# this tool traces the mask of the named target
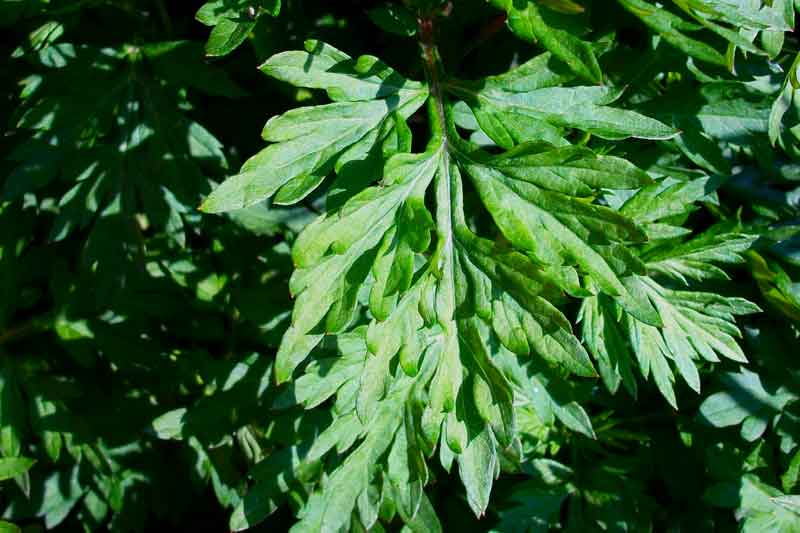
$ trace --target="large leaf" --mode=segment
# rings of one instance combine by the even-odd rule
[[[262,71],[298,86],[325,90],[334,103],[293,110],[268,121],[264,137],[273,143],[243,166],[242,172],[221,185],[203,204],[206,211],[228,211],[270,198],[277,203],[295,203],[317,188],[330,173],[338,174],[328,198],[328,210],[299,235],[291,252],[296,268],[289,285],[295,300],[291,322],[276,356],[276,382],[293,384],[291,400],[313,409],[334,398],[336,417],[352,417],[360,423],[341,462],[325,460],[327,476],[306,501],[294,531],[336,531],[354,519],[367,529],[376,522],[378,501],[392,500],[404,522],[414,524],[428,476],[426,460],[436,449],[446,470],[456,463],[471,508],[479,517],[486,511],[503,452],[517,440],[516,411],[530,408],[549,425],[558,420],[575,432],[595,437],[590,418],[573,398],[563,376],[595,377],[592,361],[558,306],[567,297],[584,298],[584,323],[606,322],[610,328],[622,328],[634,347],[632,356],[614,351],[614,357],[636,359],[645,377],[651,375],[673,405],[671,359],[692,387],[700,387],[692,357],[716,360],[715,352],[740,361],[744,358],[734,340],[733,315],[756,310],[750,303],[709,294],[665,289],[648,276],[666,271],[696,278],[695,270],[720,273],[711,263],[737,261],[752,239],[732,240],[728,252],[711,253],[698,241],[654,262],[649,272],[647,258],[638,251],[663,218],[679,213],[714,190],[703,181],[666,190],[628,160],[569,144],[563,137],[572,128],[613,140],[627,138],[670,139],[677,131],[637,112],[610,106],[621,94],[609,87],[562,87],[574,75],[547,53],[507,73],[475,83],[444,78],[435,51],[428,48],[428,85],[407,80],[372,56],[355,60],[328,45],[309,40],[304,51],[279,53],[264,64]],[[427,98],[431,136],[423,153],[375,147],[403,129],[404,122]],[[506,152],[496,156],[459,137],[454,107],[445,92],[469,104],[480,127]],[[636,390],[629,363],[621,375],[601,337],[587,340],[612,391],[624,374],[627,386]],[[621,210],[598,202],[604,190],[639,190]],[[348,187],[347,163],[377,159],[355,187]],[[465,208],[469,186],[487,214],[480,222]],[[246,510],[234,516],[236,524],[251,523]],[[292,475],[302,477],[302,460]],[[500,237],[493,240],[481,236],[488,231]],[[462,108],[459,122],[469,121]]]

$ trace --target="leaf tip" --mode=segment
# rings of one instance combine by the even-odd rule
[[[215,214],[221,211],[211,197],[209,197],[200,204],[197,208],[198,211],[205,214]]]
[[[273,375],[274,375],[274,379],[276,386],[280,386],[288,381],[289,377],[284,369],[276,365]]]

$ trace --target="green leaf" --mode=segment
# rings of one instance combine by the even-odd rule
[[[361,149],[362,144],[368,146],[387,135],[396,127],[394,122],[406,118],[424,102],[427,92],[423,85],[406,80],[374,58],[365,55],[356,62],[334,48],[315,41],[307,41],[306,52],[286,52],[273,57],[261,69],[279,79],[314,88],[325,88],[337,103],[293,110],[270,120],[264,130],[264,138],[275,143],[250,159],[242,168],[241,173],[227,180],[208,197],[200,208],[207,212],[221,212],[244,208],[275,195],[274,202],[280,204],[296,203],[314,190],[334,167],[337,161],[349,160],[349,152]]]
[[[187,412],[187,408],[179,408],[163,414],[157,418],[152,423],[152,429],[157,437],[163,439],[176,439],[180,440],[184,437],[183,432],[184,422]]]
[[[293,460],[282,463],[282,487],[258,482],[233,517],[236,529],[262,520],[301,482],[310,493],[300,497],[299,521],[291,531],[338,531],[346,527],[378,529],[398,515],[408,529],[436,527],[424,489],[430,478],[427,460],[436,454],[446,471],[456,462],[469,507],[479,517],[487,511],[494,482],[502,469],[514,469],[539,435],[562,423],[566,441],[577,438],[639,440],[601,417],[599,427],[585,406],[592,379],[599,374],[609,390],[638,391],[634,367],[677,409],[676,374],[699,393],[701,364],[725,358],[745,363],[735,318],[759,309],[744,299],[695,290],[690,283],[726,277],[720,265],[739,263],[755,239],[730,222],[691,238],[683,224],[700,203],[719,204],[715,191],[723,181],[673,164],[680,155],[640,155],[649,173],[613,149],[622,138],[671,140],[680,132],[637,111],[611,106],[622,94],[611,86],[573,86],[575,63],[554,48],[505,73],[469,83],[445,74],[435,48],[423,43],[427,84],[409,80],[371,55],[354,59],[325,43],[308,40],[304,50],[276,53],[261,66],[264,73],[299,87],[324,90],[332,103],[291,110],[268,121],[263,136],[271,144],[207,197],[202,209],[212,212],[240,209],[261,201],[290,205],[314,194],[314,205],[325,205],[324,212],[293,240],[292,317],[276,354],[274,379],[283,390],[273,407],[331,412],[327,430],[294,441]],[[745,142],[755,131],[750,123],[739,123],[741,134],[706,117],[701,141],[688,137],[675,143],[707,166],[725,166],[703,142]],[[413,152],[407,120],[427,101],[429,135],[425,149]],[[541,528],[557,519],[556,509],[572,489],[563,489],[542,511],[528,510]],[[583,342],[576,337],[563,306],[580,300]],[[721,85],[700,95],[714,106],[724,104]],[[756,102],[755,89],[737,87],[744,107]],[[548,2],[546,9],[574,10],[574,4]],[[748,424],[748,436],[760,432],[760,420]],[[656,110],[673,120],[677,107]],[[460,127],[484,146],[462,139]],[[527,3],[525,9],[540,15],[544,8]],[[647,100],[635,88],[631,102]],[[635,152],[639,142],[620,145]],[[322,182],[334,175],[326,194]]]
[[[670,98],[653,101],[643,108],[647,111],[652,111],[653,115],[683,130],[701,131],[710,138],[720,141],[742,144],[753,142],[753,138],[767,134],[770,114],[770,102],[760,94],[751,90],[743,84],[732,82],[705,83],[700,91],[676,91]]]
[[[652,223],[675,216],[687,214],[695,209],[694,203],[713,193],[720,184],[711,178],[700,178],[689,181],[682,181],[664,180],[640,189],[621,206],[620,213],[640,223]]]
[[[488,507],[491,490],[494,480],[499,472],[498,460],[491,434],[487,428],[470,439],[463,453],[458,455],[459,474],[466,489],[468,503],[477,516],[482,516]]]
[[[230,53],[244,42],[255,25],[255,23],[248,20],[240,22],[239,21],[223,18],[214,28],[210,34],[205,47],[206,54],[210,56],[223,56]]]
[[[520,2],[512,0],[493,0],[494,5],[508,12],[508,25],[515,34],[526,40],[539,43],[556,57],[564,62],[579,76],[589,81],[597,83],[602,82],[602,74],[591,43],[584,42],[570,31],[570,21],[564,15],[551,10],[546,7],[541,7],[531,0]]]
[[[716,0],[677,0],[673,3],[697,23],[690,23],[663,8],[641,0],[619,0],[624,7],[639,18],[668,42],[686,54],[701,60],[727,67],[733,71],[733,59],[732,52],[736,47],[754,54],[767,54],[752,43],[756,32],[767,30],[779,34],[792,28],[787,22],[783,7],[761,6],[761,1],[747,5],[742,3]],[[687,32],[695,32],[706,29],[730,42],[732,47],[726,57],[703,40],[688,36]],[[774,44],[775,34],[766,41],[775,54],[774,48],[783,44]]]
[[[512,498],[513,506],[501,511],[501,521],[490,531],[500,533],[545,533],[550,530],[552,526],[558,523],[558,517],[562,505],[569,495],[569,488],[564,487],[541,488],[534,485],[530,486],[520,484],[516,487]]]
[[[797,450],[791,460],[789,466],[781,478],[782,487],[784,491],[788,493],[793,491],[794,488],[800,480],[800,450]]]
[[[294,479],[294,472],[300,465],[299,449],[291,447],[274,453],[256,466],[256,483],[236,507],[230,518],[229,526],[232,531],[242,531],[254,526],[265,519],[276,510],[284,493],[288,491],[288,486]]]
[[[742,521],[742,526],[745,531],[773,531],[781,533],[792,533],[797,531],[797,525],[800,518],[800,511],[795,497],[783,495],[779,490],[762,482],[752,475],[745,475],[741,480],[739,488],[740,506],[738,510]]]
[[[544,86],[538,88],[536,82],[523,83],[519,89],[504,86],[502,80],[494,79],[486,83],[478,82],[450,81],[446,87],[470,106],[484,131],[501,147],[510,148],[526,136],[526,132],[537,132],[535,136],[556,144],[562,128],[574,128],[591,133],[603,138],[617,140],[629,137],[660,140],[674,137],[679,132],[665,124],[630,110],[608,107],[622,95],[620,91],[606,87],[559,87],[549,85],[556,80],[543,81]],[[531,66],[524,65],[519,67],[527,72]],[[503,125],[495,127],[494,122],[498,122]]]
[[[616,271],[605,254],[611,239],[621,242],[635,242],[644,240],[644,234],[628,220],[612,210],[583,202],[570,196],[578,194],[567,189],[567,194],[560,194],[563,189],[563,180],[554,187],[552,182],[526,179],[526,171],[536,173],[537,159],[525,157],[513,158],[511,151],[497,159],[489,159],[483,162],[471,155],[465,166],[480,196],[499,228],[510,242],[540,263],[569,266],[572,261],[584,272],[589,275],[602,291],[618,297],[625,307],[645,321],[659,323],[648,303],[635,300],[619,278],[625,274],[631,275],[640,269],[634,260]],[[600,244],[596,248],[589,245],[592,240]],[[646,182],[646,176],[640,174],[637,179]]]
[[[762,6],[760,2],[750,4],[729,0],[682,0],[675,3],[683,10],[697,17],[709,20],[717,20],[750,29],[771,29],[787,31],[792,29],[787,24],[782,13],[768,6]]]
[[[716,427],[725,427],[743,424],[742,437],[749,441],[753,441],[760,437],[775,414],[781,412],[787,404],[798,399],[797,395],[782,387],[768,392],[764,387],[758,374],[743,368],[737,373],[725,373],[721,379],[724,389],[706,398],[700,407],[700,416],[707,422]]]
[[[402,395],[398,394],[381,405],[363,440],[346,459],[342,465],[333,472],[323,492],[313,494],[304,508],[299,522],[292,528],[292,532],[312,531],[335,532],[345,525],[360,493],[368,489],[371,466],[390,446],[394,434],[401,421],[395,410],[401,405],[397,400],[402,400]]]
[[[784,118],[792,106],[798,85],[797,76],[797,70],[800,65],[800,54],[795,57],[789,68],[788,72],[777,97],[772,105],[769,117],[768,132],[771,144],[775,146],[779,139],[784,142],[784,133],[785,127],[783,124]]]
[[[48,21],[30,33],[26,42],[15,49],[10,56],[13,58],[18,58],[23,56],[27,53],[36,53],[50,46],[64,34],[64,27],[60,22],[54,21]]]
[[[498,366],[503,372],[513,387],[515,406],[530,406],[541,421],[548,425],[553,425],[556,419],[572,430],[591,438],[596,438],[589,415],[574,399],[569,388],[558,375],[537,373],[530,363],[526,364],[521,362],[521,358],[505,350],[501,350],[496,356]]]
[[[691,37],[686,33],[700,30],[701,26],[686,21],[660,7],[641,0],[619,0],[620,4],[631,13],[638,17],[649,27],[655,31],[673,46],[686,54],[706,62],[724,66],[728,63],[725,56],[712,46],[701,40]]]
[[[686,283],[688,279],[700,280],[713,279],[729,279],[728,275],[714,264],[730,264],[741,263],[743,255],[752,245],[757,237],[751,235],[708,231],[700,236],[684,243],[670,248],[655,249],[647,254],[647,265],[649,269],[680,280]]]
[[[729,298],[706,292],[672,290],[647,277],[636,276],[628,279],[628,291],[652,302],[660,320],[658,328],[643,322],[627,312],[625,319],[620,320],[618,303],[613,303],[604,295],[585,300],[580,314],[585,342],[596,359],[606,387],[612,392],[616,392],[621,382],[633,396],[638,391],[631,371],[633,359],[637,362],[643,377],[647,378],[651,373],[658,388],[673,406],[678,408],[673,389],[674,375],[669,365],[670,361],[687,384],[696,392],[701,392],[696,360],[719,361],[718,354],[735,361],[746,362],[746,357],[736,340],[741,334],[735,323],[735,316],[758,312],[760,308],[742,298]],[[754,237],[740,234],[726,233],[721,226],[677,245],[672,239],[660,246],[650,246],[642,255],[648,271],[674,278],[685,284],[690,279],[728,278],[716,263],[742,263],[742,255],[752,244]],[[702,198],[708,191],[706,178],[665,187],[657,184],[642,188],[623,205],[620,211],[641,222],[650,222],[684,213],[692,205],[685,203]]]
[[[266,13],[273,17],[278,16],[281,6],[281,0],[258,0],[254,2],[247,0],[211,0],[200,7],[195,16],[198,21],[207,26],[212,26],[213,28],[205,46],[206,54],[210,56],[223,56],[230,53],[241,45],[249,36],[261,14]]]
[[[421,496],[420,506],[415,516],[404,525],[403,532],[420,533],[439,533],[443,531],[441,524],[430,501],[424,493]]]
[[[12,523],[2,520],[0,520],[0,533],[20,533],[22,530],[16,525]]]
[[[25,473],[31,468],[36,461],[32,459],[24,457],[5,457],[0,459],[0,481],[4,481],[16,477]]]

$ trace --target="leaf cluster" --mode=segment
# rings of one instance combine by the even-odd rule
[[[189,6],[157,0],[0,0],[0,24],[15,39],[1,50],[8,93],[0,111],[7,124],[0,187],[0,532],[37,528],[129,531],[160,528],[434,532],[462,528],[498,532],[690,529],[797,532],[800,521],[800,374],[797,366],[800,280],[798,49],[792,0],[709,0],[491,0],[336,3],[307,0],[216,0]]]

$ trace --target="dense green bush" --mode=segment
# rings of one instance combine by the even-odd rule
[[[800,253],[800,88],[793,0],[408,0],[397,2],[282,0],[0,0],[4,90],[0,219],[0,531],[95,530],[435,531],[800,531]]]

